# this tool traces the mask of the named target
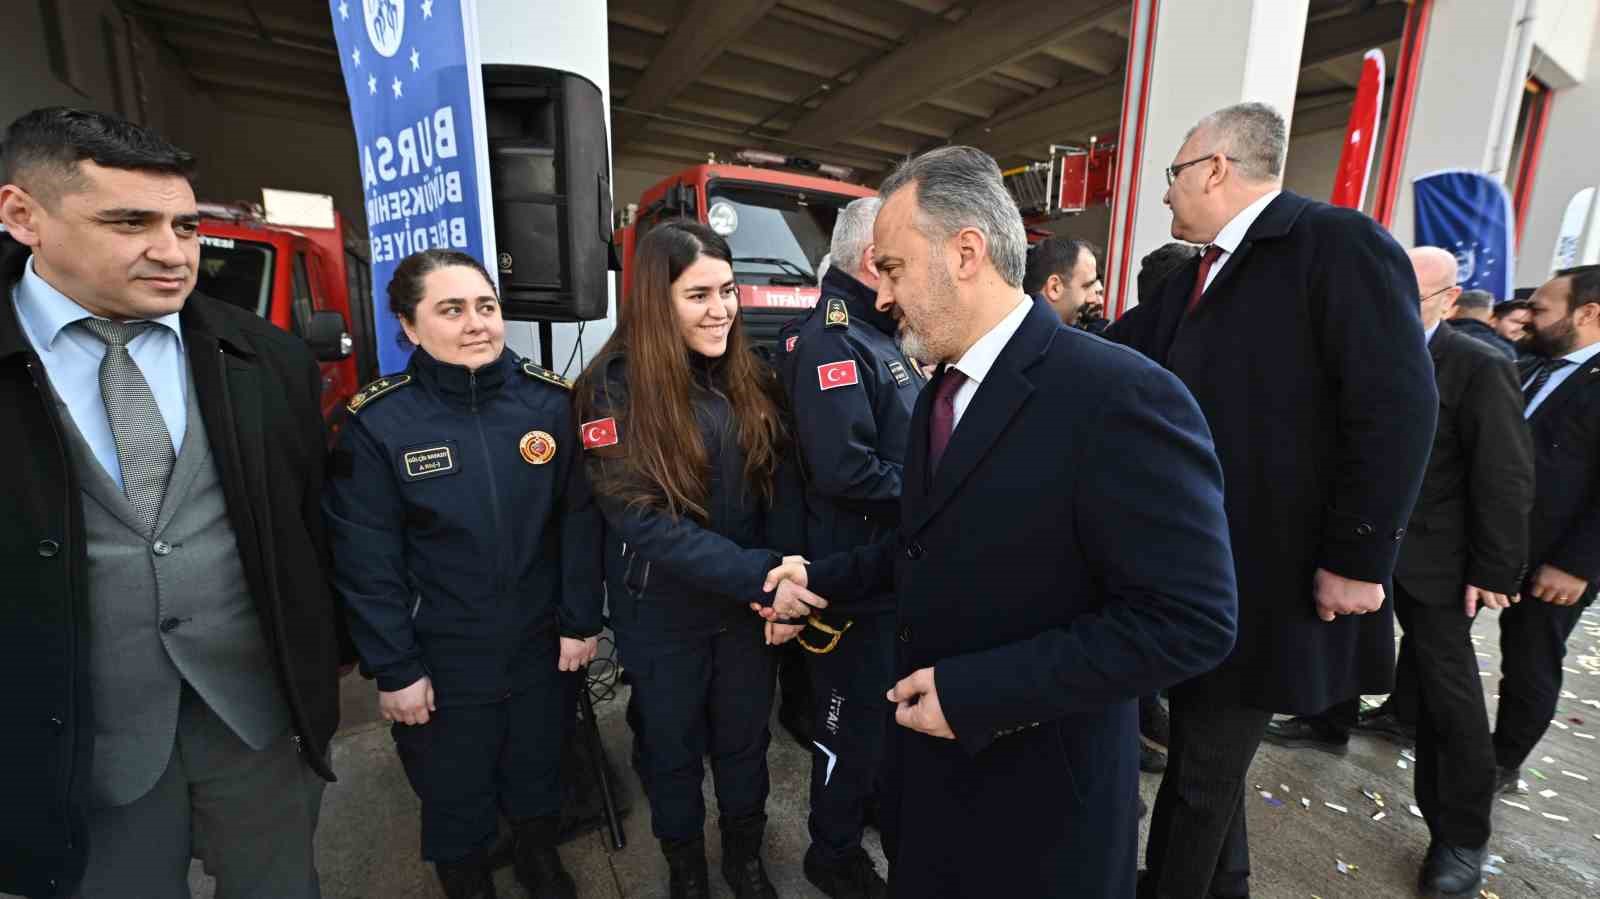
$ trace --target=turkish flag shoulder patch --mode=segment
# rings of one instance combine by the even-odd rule
[[[606,447],[615,446],[620,442],[615,417],[608,417],[581,424],[581,435],[582,443],[585,449],[596,449]]]
[[[855,360],[846,360],[824,364],[818,366],[819,388],[824,391],[840,387],[859,384],[857,366]]]

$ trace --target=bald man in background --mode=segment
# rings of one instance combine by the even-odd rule
[[[1534,498],[1534,455],[1515,368],[1496,348],[1442,324],[1460,293],[1455,255],[1439,248],[1419,247],[1408,252],[1418,280],[1421,317],[1435,369],[1441,409],[1422,489],[1408,525],[1395,572],[1395,614],[1404,630],[1395,689],[1414,688],[1418,698],[1415,780],[1417,801],[1430,830],[1431,844],[1418,881],[1424,895],[1475,896],[1480,887],[1496,781],[1496,762],[1470,630],[1481,608],[1505,609],[1514,601],[1527,568],[1529,514]],[[1360,700],[1352,700],[1322,714],[1274,722],[1268,727],[1268,742],[1341,752]]]

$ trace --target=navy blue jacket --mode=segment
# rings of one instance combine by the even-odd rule
[[[404,373],[379,380],[356,395],[332,458],[323,506],[332,541],[336,580],[364,668],[384,691],[399,690],[428,674],[439,706],[493,702],[555,670],[558,636],[589,637],[602,631],[601,521],[579,464],[581,449],[567,388],[559,377],[518,359],[511,351],[476,371],[436,361],[419,348]]]
[[[767,572],[781,563],[782,554],[767,547],[771,505],[744,481],[745,456],[737,440],[729,402],[715,387],[717,361],[695,356],[694,410],[710,464],[706,520],[687,514],[675,517],[658,507],[630,503],[595,491],[604,519],[605,578],[612,625],[618,632],[708,634],[753,617],[747,604],[771,600],[761,589]],[[629,452],[627,360],[619,354],[596,362],[604,373],[595,398],[595,421],[582,423],[586,432],[605,421],[614,431],[616,441],[586,450],[585,459],[591,483],[599,481]]]
[[[927,466],[929,412],[938,379],[920,396],[912,424],[898,538],[812,562],[808,582],[821,596],[845,607],[892,584],[897,594],[897,677],[933,666],[936,691],[956,741],[893,727],[884,810],[898,818],[898,858],[915,860],[894,869],[894,895],[912,897],[1018,896],[1123,899],[1133,894],[1137,854],[1137,698],[1211,669],[1229,653],[1235,634],[1236,588],[1223,504],[1222,474],[1207,426],[1194,399],[1175,377],[1134,353],[1062,324],[1050,308],[1034,304],[965,409],[936,473]]]
[[[823,278],[820,301],[808,316],[794,318],[780,335],[781,370],[790,401],[805,485],[805,554],[813,560],[877,540],[898,526],[902,478],[914,402],[927,380],[899,348],[895,319],[875,309],[876,292],[835,266]],[[886,592],[876,603],[853,606],[857,613],[892,607],[892,592]]]

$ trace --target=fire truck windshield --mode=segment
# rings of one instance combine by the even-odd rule
[[[275,251],[270,244],[230,238],[202,236],[200,263],[196,289],[206,295],[266,317],[268,312],[273,282],[272,276]]]
[[[728,242],[733,253],[735,278],[739,283],[778,286],[813,286],[817,283],[816,270],[829,247],[834,221],[839,210],[853,198],[845,196],[802,192],[771,186],[714,182],[708,186],[709,209],[708,221]]]

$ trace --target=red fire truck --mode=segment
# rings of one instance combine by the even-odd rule
[[[727,240],[734,255],[733,268],[739,288],[741,315],[747,333],[759,346],[771,346],[783,321],[814,306],[819,298],[817,269],[829,246],[837,211],[856,198],[875,195],[875,190],[845,181],[850,170],[804,159],[760,151],[742,151],[737,165],[711,163],[693,166],[664,179],[643,193],[631,218],[615,235],[623,263],[624,297],[628,287],[635,244],[655,223],[682,216],[703,222]]]
[[[371,269],[329,198],[326,211],[332,214],[331,227],[292,226],[270,220],[260,207],[250,204],[200,203],[200,270],[197,289],[204,294],[246,309],[305,339],[320,362],[323,379],[322,410],[332,429],[337,429],[345,402],[360,386],[376,376],[376,354],[371,331]]]

